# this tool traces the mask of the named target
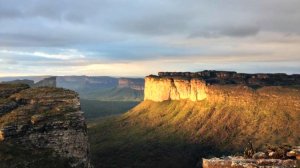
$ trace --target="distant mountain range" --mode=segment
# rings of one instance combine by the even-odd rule
[[[18,80],[30,80],[36,82],[40,81],[46,78],[50,77],[52,76],[17,76],[13,77],[0,77],[0,83],[2,82],[6,82]]]
[[[60,87],[66,88],[77,91],[82,99],[96,100],[107,101],[142,101],[144,92],[144,78],[119,78],[103,76],[96,77],[82,76],[65,76],[63,77],[57,77],[57,86]]]
[[[34,88],[37,87],[56,87],[56,77],[49,77],[45,78],[39,81],[35,82],[34,80],[24,79],[19,79],[8,81],[3,81],[0,83],[9,84],[25,84],[29,85],[29,86]]]
[[[66,88],[75,91],[79,93],[81,98],[90,100],[113,101],[139,101],[143,100],[144,82],[144,78],[122,78],[103,76],[96,76],[92,77],[88,76],[59,76],[55,77],[45,76],[27,76],[25,77],[6,77],[0,78],[0,83],[24,83],[29,85],[33,87],[44,86],[48,86]]]

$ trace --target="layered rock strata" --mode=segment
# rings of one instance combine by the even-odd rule
[[[266,86],[280,86],[282,87],[296,85],[300,85],[300,75],[272,74],[240,74],[235,72],[213,71],[202,71],[204,72],[191,73],[189,72],[185,73],[175,72],[177,73],[165,72],[160,72],[158,76],[150,75],[145,78],[145,83],[144,100],[150,100],[159,102],[167,100],[181,100],[185,99],[193,101],[200,101],[206,99],[225,99],[229,93],[234,94],[253,94],[253,92],[256,88],[260,88]],[[236,89],[240,90],[240,93],[235,93]],[[215,95],[221,95],[218,97]]]
[[[29,88],[25,85],[4,85],[0,84],[0,97],[2,100],[0,103],[0,143],[15,144],[25,146],[29,149],[33,149],[37,150],[42,149],[49,149],[53,151],[53,155],[57,155],[68,160],[67,164],[71,167],[82,168],[90,168],[89,155],[89,147],[85,120],[80,109],[80,104],[78,95],[73,91],[55,88]]]
[[[147,100],[160,101],[169,100],[173,100],[188,99],[194,101],[202,100],[206,98],[207,98],[207,87],[205,81],[204,81],[200,79],[193,79],[189,80],[183,79],[165,78],[153,77],[146,77],[145,80],[145,95],[144,99]]]

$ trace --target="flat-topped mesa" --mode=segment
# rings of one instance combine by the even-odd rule
[[[272,86],[273,85],[279,86],[284,85],[299,85],[300,83],[300,74],[286,75],[288,74],[282,73],[261,73],[251,74],[243,73],[239,73],[232,71],[224,71],[204,70],[206,71],[194,72],[160,72],[158,73],[158,77],[167,78],[174,78],[172,77],[181,78],[187,78],[185,79],[197,78],[204,79],[207,83],[230,84],[236,84],[257,85],[268,86],[268,85]]]
[[[90,168],[89,155],[89,147],[85,120],[80,105],[78,94],[74,91],[57,88],[46,87],[34,88],[29,88],[29,86],[19,85],[0,84],[0,144],[10,144],[23,146],[28,150],[40,151],[43,150],[50,150],[54,156],[58,156],[67,160],[66,164],[70,167],[83,168]]]
[[[222,86],[226,85],[230,86],[234,86],[246,91],[250,93],[248,89],[266,86],[283,86],[300,85],[300,74],[288,75],[283,73],[269,74],[265,74],[261,73],[255,74],[238,73],[231,71],[209,71],[205,71],[197,72],[159,72],[158,76],[152,75],[145,77],[145,95],[144,100],[160,101],[171,100],[177,100],[186,99],[194,101],[198,101],[203,100],[207,98],[216,99],[215,95],[218,94],[220,95],[225,94]],[[247,86],[244,88],[240,86]],[[232,88],[231,91],[235,89],[236,88]]]

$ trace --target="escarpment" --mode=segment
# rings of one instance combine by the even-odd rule
[[[276,145],[285,144],[296,146],[300,143],[299,121],[300,115],[300,88],[297,84],[299,79],[296,75],[272,74],[239,74],[232,72],[204,71],[202,75],[191,73],[162,73],[158,76],[149,76],[145,78],[145,100],[123,115],[100,122],[89,130],[93,155],[97,158],[94,166],[103,167],[139,167],[156,167],[193,168],[201,164],[202,158],[209,158],[213,156],[221,157],[223,155],[235,155],[243,152],[247,144],[251,141],[255,149],[263,149],[266,144]],[[97,135],[97,132],[106,132],[105,136]]]
[[[193,101],[200,101],[206,99],[216,100],[217,99],[224,99],[229,95],[236,94],[237,90],[239,93],[237,94],[252,94],[252,91],[255,89],[267,86],[291,86],[300,85],[300,75],[274,74],[248,74],[232,72],[222,71],[204,71],[200,72],[193,73],[187,72],[159,72],[159,76],[150,75],[145,78],[145,95],[144,100],[150,100],[159,102],[167,100],[181,100],[185,99]]]
[[[219,150],[227,152],[236,151],[241,151],[242,144],[246,144],[247,140],[253,140],[256,146],[261,147],[267,143],[285,143],[295,145],[299,144],[300,140],[299,137],[300,133],[298,128],[300,111],[300,84],[299,75],[271,74],[238,74],[234,72],[205,71],[197,73],[159,73],[159,76],[152,75],[145,78],[145,101],[131,111],[143,112],[149,115],[159,115],[164,116],[169,114],[160,114],[163,113],[176,113],[176,117],[171,119],[170,125],[176,125],[178,120],[180,126],[178,130],[182,131],[189,134],[184,138],[190,138],[193,142],[197,141],[206,145],[211,144]],[[156,120],[146,119],[151,121],[151,128]],[[152,106],[156,112],[150,113]],[[137,120],[134,122],[147,123],[147,121],[141,122]],[[166,123],[157,123],[159,126]]]
[[[45,87],[37,88],[30,88],[26,85],[18,84],[0,84],[0,148],[5,147],[6,153],[0,153],[1,161],[1,165],[7,163],[12,167],[36,167],[47,164],[47,161],[51,161],[48,166],[63,167],[90,168],[89,155],[89,147],[85,120],[80,109],[80,104],[78,94],[72,91],[56,88]],[[27,158],[13,164],[6,155],[17,152],[15,151],[29,151],[34,157],[19,156],[19,158]],[[60,165],[56,165],[59,159],[62,161]],[[40,159],[46,159],[45,163]],[[53,158],[59,158],[57,160]]]

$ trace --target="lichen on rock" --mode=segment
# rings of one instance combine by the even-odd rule
[[[78,94],[72,91],[58,88],[45,87],[37,88],[19,87],[11,85],[0,85],[0,95],[2,95],[2,99],[8,100],[4,103],[0,103],[0,111],[2,109],[2,113],[0,113],[0,143],[15,144],[24,146],[30,150],[49,149],[52,151],[54,156],[58,156],[67,159],[69,167],[83,168],[87,168],[91,167],[89,159],[89,145],[88,141],[86,123],[80,108],[80,104]],[[7,107],[8,101],[11,105],[9,108]]]

